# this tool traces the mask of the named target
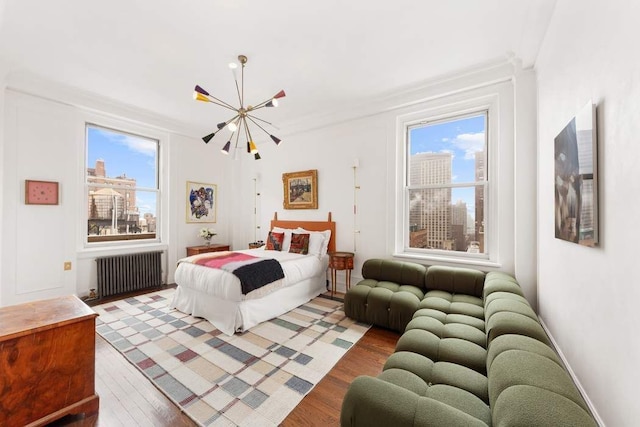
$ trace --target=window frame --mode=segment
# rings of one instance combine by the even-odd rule
[[[513,158],[513,147],[501,140],[501,134],[510,129],[509,124],[513,119],[513,111],[509,111],[510,102],[500,101],[511,93],[511,82],[503,81],[466,91],[444,95],[426,102],[418,103],[396,115],[395,160],[395,203],[393,232],[391,237],[393,242],[392,253],[393,257],[412,261],[476,267],[498,268],[502,267],[501,250],[508,259],[505,251],[513,245],[509,240],[513,235],[504,229],[510,225],[513,209],[509,205],[513,200],[513,183],[506,184],[500,177],[511,175],[513,165],[501,163],[500,158]],[[408,130],[410,126],[423,122],[435,123],[475,114],[483,111],[487,111],[486,132],[487,149],[485,172],[490,180],[487,184],[484,196],[485,244],[485,254],[475,254],[463,252],[409,248],[409,212],[407,200],[408,194],[405,188],[407,178],[408,146]],[[506,190],[509,194],[502,195]]]
[[[105,249],[122,247],[122,248],[138,246],[146,247],[152,245],[156,245],[162,242],[162,227],[164,212],[162,200],[163,189],[165,185],[162,172],[163,168],[163,146],[166,139],[164,135],[149,128],[132,125],[128,123],[93,117],[87,117],[83,123],[83,136],[82,143],[83,149],[82,174],[82,209],[83,213],[81,219],[82,231],[81,237],[83,249]],[[142,238],[134,234],[127,235],[103,236],[91,240],[87,230],[89,218],[89,187],[101,186],[89,183],[87,169],[92,166],[88,164],[88,133],[90,127],[101,129],[112,132],[155,141],[157,145],[155,178],[157,188],[141,187],[136,186],[133,191],[155,192],[156,196],[156,227],[155,236],[151,238]],[[103,188],[113,188],[113,186],[107,185]]]
[[[436,120],[416,120],[404,123],[405,134],[404,147],[405,152],[404,161],[404,208],[405,214],[404,219],[403,252],[411,253],[459,258],[467,258],[488,260],[490,256],[488,251],[478,254],[442,249],[416,248],[410,246],[410,211],[411,191],[418,190],[429,190],[465,188],[482,186],[484,190],[483,195],[483,212],[487,212],[489,187],[488,159],[492,149],[489,143],[490,139],[488,126],[489,120],[489,109],[481,109],[461,114],[454,113],[440,117]],[[413,129],[458,121],[479,116],[484,116],[484,131],[485,135],[484,156],[485,172],[483,181],[461,182],[453,182],[438,184],[410,185],[411,174],[410,133]],[[484,245],[485,249],[491,248],[487,239],[490,234],[484,226]],[[449,202],[450,208],[453,201],[452,197]],[[451,173],[455,172],[452,168]]]

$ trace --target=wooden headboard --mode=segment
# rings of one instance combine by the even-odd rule
[[[274,227],[279,227],[289,229],[293,229],[300,227],[310,231],[320,231],[331,230],[331,235],[328,247],[328,252],[334,252],[336,249],[335,239],[336,229],[336,225],[331,218],[331,212],[329,212],[327,221],[308,221],[286,220],[278,220],[277,213],[275,211],[273,220],[271,220],[271,225],[270,230]]]

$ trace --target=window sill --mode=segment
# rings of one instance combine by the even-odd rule
[[[168,250],[168,245],[157,241],[148,241],[140,240],[138,241],[126,241],[114,242],[111,244],[102,244],[98,246],[86,247],[79,250],[77,256],[80,259],[89,259],[101,256],[108,256],[138,252],[155,251],[157,250],[164,251]]]
[[[461,257],[452,257],[432,255],[420,254],[401,252],[397,252],[392,254],[393,257],[401,260],[417,262],[424,262],[431,265],[434,264],[473,268],[499,269],[503,266],[499,263],[485,259],[480,259]]]

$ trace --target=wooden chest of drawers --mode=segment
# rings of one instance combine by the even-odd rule
[[[41,426],[69,414],[94,414],[98,412],[99,398],[95,391],[95,318],[97,314],[75,296],[68,296],[0,308],[0,426]]]

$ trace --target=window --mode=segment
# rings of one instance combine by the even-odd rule
[[[405,124],[406,139],[405,145],[404,186],[405,220],[403,230],[405,252],[477,258],[489,258],[486,231],[486,211],[489,180],[487,169],[488,149],[487,137],[488,109],[457,116],[449,116],[435,120],[426,120]]]
[[[160,192],[158,173],[159,167],[159,141],[153,139],[92,125],[86,125],[86,144],[85,189],[87,196],[87,243],[151,239],[155,241],[158,221],[157,215]]]

